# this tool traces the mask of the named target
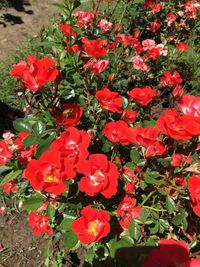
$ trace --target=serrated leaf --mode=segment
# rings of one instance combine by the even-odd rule
[[[149,226],[149,230],[151,234],[156,234],[158,232],[159,228],[159,222],[158,224],[157,220],[153,226]]]
[[[15,179],[22,173],[22,170],[15,170],[17,171],[12,171],[3,178],[0,183],[0,186],[4,185],[5,183]]]
[[[132,237],[136,240],[138,240],[141,234],[141,226],[139,225],[138,224],[135,220],[136,219],[132,219],[129,226],[129,231],[130,237]]]
[[[13,126],[16,131],[21,132],[31,132],[32,130],[32,125],[28,122],[23,119],[15,119],[17,120],[13,121]]]
[[[131,150],[130,155],[131,160],[135,163],[133,164],[137,164],[138,163],[140,159],[140,155],[138,151],[136,150]]]
[[[41,207],[43,203],[44,200],[40,198],[30,198],[32,199],[27,199],[26,202],[25,200],[23,205],[24,207],[28,212],[33,211],[37,211],[37,209]]]
[[[175,201],[174,203],[173,199],[171,199],[168,195],[166,198],[166,206],[169,214],[171,214],[176,210]]]
[[[177,226],[181,224],[183,220],[183,215],[179,214],[177,215],[174,217],[173,216],[172,223]]]
[[[143,208],[142,208],[140,212],[140,216],[142,221],[145,223],[148,218],[150,214],[148,210],[149,209]]]
[[[44,124],[41,122],[40,121],[36,122],[33,126],[33,130],[36,134],[40,134],[44,132],[46,128]]]
[[[73,249],[77,244],[79,242],[78,237],[73,231],[70,231],[66,233],[64,239],[64,244],[65,248],[67,248],[69,250]]]

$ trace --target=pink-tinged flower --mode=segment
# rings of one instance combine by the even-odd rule
[[[200,176],[193,176],[188,179],[188,189],[190,193],[191,203],[192,208],[195,214],[199,217],[200,217]]]
[[[47,83],[55,80],[59,72],[58,71],[55,67],[56,63],[56,62],[52,60],[53,59],[47,57],[40,59],[36,59],[36,57],[34,56],[28,56],[27,58],[28,66],[25,61],[21,61],[17,64],[14,64],[14,65],[11,70],[11,75],[15,78],[21,78],[25,86],[32,92],[36,92],[39,88]]]
[[[164,46],[162,43],[157,45],[156,46],[155,48],[159,49],[159,51],[160,55],[165,56],[169,55],[168,54],[168,51]]]
[[[144,106],[148,105],[157,94],[156,90],[153,89],[149,86],[144,86],[140,88],[137,88],[139,87],[134,88],[128,93],[131,98],[136,100],[137,102],[143,106]]]
[[[65,36],[70,37],[68,36],[73,36],[73,37],[77,35],[77,32],[72,29],[69,24],[64,24],[66,25],[60,25],[60,30],[62,30]]]
[[[150,23],[150,29],[152,33],[153,31],[153,33],[160,29],[161,25],[161,23],[159,19],[154,20],[156,21]]]
[[[176,19],[176,15],[172,13],[168,13],[167,16],[167,23],[168,27],[170,27]]]
[[[118,172],[116,165],[110,161],[108,161],[107,157],[103,154],[93,154],[89,156],[89,160],[84,160],[80,161],[77,167],[77,172],[82,174],[85,176],[80,179],[79,186],[80,191],[84,192],[90,196],[93,196],[98,193],[102,194],[105,198],[110,198],[116,194],[117,190],[119,173]]]
[[[109,214],[105,211],[101,210],[96,210],[90,207],[91,206],[86,206],[81,212],[82,216],[78,218],[72,222],[72,229],[77,235],[81,243],[85,244],[89,244],[93,242],[96,242],[104,237],[106,237],[110,231],[110,223],[109,225],[110,218]]]
[[[188,140],[195,136],[199,135],[200,133],[200,123],[197,122],[190,116],[185,115],[181,116],[178,113],[175,109],[171,109],[173,110],[165,110],[164,114],[162,114],[159,118],[156,123],[156,125],[160,131],[172,138],[176,140]]]
[[[57,111],[53,112],[53,116],[55,117],[56,121],[57,124],[66,127],[75,126],[79,124],[80,123],[80,119],[83,113],[83,109],[78,105],[75,103],[70,103],[66,104],[63,104],[61,108],[62,109],[61,112]]]
[[[153,0],[145,0],[144,4],[144,8],[151,8],[151,12],[155,13],[160,12],[160,11],[162,8],[162,4],[155,3]]]
[[[5,211],[5,207],[3,206],[1,206],[0,209],[0,215],[3,215]]]
[[[154,143],[147,147],[145,154],[145,157],[151,157],[160,156],[164,154],[166,150],[164,143],[157,141],[154,142]]]
[[[181,97],[184,93],[183,90],[183,86],[181,85],[177,85],[173,90],[172,92],[173,96],[177,98]]]
[[[131,58],[132,61],[134,65],[134,69],[139,70],[146,72],[150,69],[149,68],[146,63],[143,57],[139,56],[135,56]]]
[[[109,63],[109,60],[103,60],[97,61],[95,60],[92,65],[91,73],[92,73],[99,76],[107,67]]]
[[[13,192],[17,191],[16,182],[14,181],[8,181],[10,182],[6,182],[3,186],[3,189],[5,193],[9,194]]]
[[[13,155],[13,151],[5,141],[0,141],[0,165],[4,165],[11,159]]]
[[[83,28],[85,29],[89,27],[90,25],[91,27],[92,20],[93,20],[95,16],[94,13],[90,12],[86,12],[81,10],[77,11],[72,15],[77,18],[78,22],[78,25],[77,26],[81,27],[79,28]]]
[[[159,87],[165,87],[167,86],[172,87],[182,83],[183,81],[182,77],[180,75],[177,71],[174,71],[171,75],[170,71],[165,71],[164,74],[165,75],[160,78],[160,83]]]
[[[200,258],[195,258],[197,259],[191,259],[190,262],[190,267],[199,267],[200,265]]]
[[[140,219],[140,212],[142,208],[140,206],[136,206],[137,201],[136,198],[132,197],[126,194],[120,203],[116,211],[117,215],[121,217],[121,218],[119,222],[122,228],[128,229],[130,223],[133,218],[137,218]]]
[[[44,234],[50,235],[52,232],[52,228],[48,225],[49,221],[49,220],[48,216],[44,215],[39,215],[35,212],[31,212],[28,216],[28,221],[31,227],[32,227],[32,231],[33,231],[35,235],[39,236],[42,233],[46,233]]]
[[[156,45],[155,41],[151,39],[146,39],[142,41],[143,50],[146,51],[153,49]]]
[[[97,26],[98,26],[102,29],[104,33],[110,30],[111,30],[112,24],[112,23],[105,19],[101,19],[98,23]]]
[[[171,158],[171,165],[174,167],[179,167],[185,164],[189,164],[189,166],[192,162],[192,158],[191,156],[187,156],[179,153],[175,154],[173,154]]]
[[[198,118],[200,119],[200,96],[196,96],[198,97],[188,94],[184,94],[183,96],[179,98],[178,102],[178,106],[180,110],[183,114]]]
[[[111,111],[111,112],[122,113],[122,98],[119,94],[118,92],[113,92],[111,91],[107,88],[102,88],[102,89],[97,91],[95,95],[96,99],[97,99],[100,105],[103,109]]]
[[[60,153],[61,160],[64,166],[65,166],[66,174],[66,179],[68,180],[76,177],[76,169],[77,165],[81,160],[86,159],[89,153],[88,152],[88,148],[91,141],[91,139],[88,133],[83,130],[79,131],[76,127],[70,127],[65,130],[65,131],[61,133],[60,138],[56,140],[51,143],[51,150],[54,151],[58,150]]]
[[[132,143],[132,139],[130,131],[130,129],[126,123],[124,121],[120,120],[116,122],[110,122],[106,124],[102,132],[111,142],[116,143],[118,142],[123,145],[128,145]]]
[[[178,42],[180,43],[176,43],[176,47],[177,51],[185,52],[189,51],[188,50],[189,45],[183,42]]]
[[[187,18],[191,18],[195,19],[196,17],[198,8],[200,8],[200,3],[195,0],[191,1],[190,0],[186,0],[185,5],[185,11],[187,14]]]
[[[190,262],[188,245],[183,241],[180,240],[178,241],[171,239],[163,239],[159,241],[159,248],[157,249],[153,249],[150,253],[146,258],[144,263],[144,267],[161,267],[159,266],[166,267],[170,266],[177,267],[190,267]]]
[[[5,132],[5,134],[4,132],[2,136],[4,140],[9,146],[13,145],[13,140],[12,139],[15,135],[13,133],[9,132]]]
[[[126,123],[130,124],[135,122],[137,118],[137,112],[132,110],[128,110],[124,111],[123,115],[123,119]]]

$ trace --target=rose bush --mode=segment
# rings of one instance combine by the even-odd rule
[[[0,143],[1,180],[5,193],[15,196],[29,213],[28,219],[34,233],[39,234],[53,235],[57,242],[63,240],[67,251],[77,250],[80,246],[84,249],[86,261],[93,265],[97,259],[104,266],[130,266],[130,258],[142,266],[198,266],[198,250],[200,219],[200,178],[199,157],[200,115],[199,111],[200,97],[192,94],[194,73],[187,63],[186,56],[192,48],[189,40],[196,41],[193,29],[198,21],[198,11],[200,4],[196,0],[162,1],[144,0],[92,1],[92,10],[88,12],[76,9],[80,6],[80,1],[74,0],[59,5],[65,14],[42,34],[37,56],[31,55],[25,60],[15,64],[11,70],[11,74],[18,82],[20,95],[26,99],[25,117],[14,121],[15,134],[5,133]],[[137,257],[137,247],[144,247],[143,255],[152,250],[143,262],[141,257]],[[132,249],[131,257],[126,257],[125,248]],[[155,249],[156,244],[161,247]]]

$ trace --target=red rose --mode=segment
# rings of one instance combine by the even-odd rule
[[[109,198],[116,194],[117,190],[119,173],[118,172],[116,165],[110,161],[108,161],[106,156],[103,154],[94,154],[89,156],[89,160],[84,160],[80,161],[77,167],[77,172],[82,174],[85,176],[80,179],[79,186],[80,191],[84,192],[91,196],[93,196],[97,193],[101,193],[104,197]]]
[[[192,162],[192,158],[191,156],[187,156],[182,154],[173,154],[171,158],[171,165],[174,167],[180,167],[182,165],[187,164],[191,164]]]
[[[121,219],[119,223],[120,223],[121,227],[128,229],[130,222],[133,218],[137,218],[140,219],[140,212],[142,208],[140,206],[136,206],[136,202],[137,202],[136,198],[132,197],[126,194],[120,203],[116,211],[117,215],[118,215],[122,218]]]
[[[164,154],[166,150],[165,146],[162,142],[156,141],[154,143],[147,147],[147,149],[145,153],[145,157],[151,157],[160,156]]]
[[[137,112],[132,110],[126,110],[123,114],[123,119],[126,123],[130,124],[135,122],[137,118]]]
[[[106,49],[104,47],[104,42],[105,44],[104,40],[90,40],[86,38],[82,38],[82,40],[81,40],[84,45],[84,48],[85,52],[89,55],[87,56],[94,57],[104,57],[106,54]]]
[[[156,90],[153,89],[149,86],[142,86],[144,87],[138,88],[137,87],[133,89],[128,93],[130,97],[134,99],[139,103],[144,106],[145,106],[152,101],[153,97],[155,97],[157,94]]]
[[[176,44],[176,47],[177,51],[186,52],[188,51],[188,44],[187,44],[183,42],[180,42]]]
[[[129,129],[132,139],[132,143],[146,147],[147,147],[153,144],[157,139],[160,133],[161,132],[157,129],[150,126],[146,126],[145,128],[140,127],[130,128],[130,131]]]
[[[160,56],[160,49],[158,48],[154,48],[156,47],[153,48],[149,50],[148,50],[146,55],[148,59],[149,58],[154,60],[158,59],[156,58]]]
[[[22,61],[21,61],[17,64],[16,64],[12,67],[11,74],[14,78],[21,78],[25,86],[32,92],[36,92],[42,86],[51,81],[55,80],[58,74],[58,70],[54,69],[56,64],[51,58],[46,57],[41,59],[36,59],[36,57],[34,56],[28,56],[27,60],[29,67],[27,66],[26,62]]]
[[[44,234],[50,235],[52,233],[52,229],[48,224],[49,220],[47,216],[45,215],[37,215],[37,213],[36,212],[32,212],[28,215],[28,219],[29,223],[30,224],[35,235],[40,235],[42,233],[46,233]]]
[[[13,150],[9,148],[9,145],[4,141],[0,141],[0,165],[4,165],[12,158],[13,154]]]
[[[68,36],[73,36],[73,37],[77,35],[77,32],[72,29],[69,24],[65,24],[67,25],[60,25],[60,29],[64,32],[65,36],[70,37]]]
[[[183,114],[195,117],[200,119],[200,96],[196,96],[198,97],[188,94],[186,94],[179,98],[178,102],[178,106],[180,110]]]
[[[3,186],[3,189],[5,193],[10,194],[12,192],[13,192],[17,191],[16,182],[14,181],[8,181],[10,182],[6,182]]]
[[[198,135],[200,134],[200,123],[198,123],[190,117],[185,115],[181,117],[175,109],[171,109],[173,110],[165,110],[164,114],[160,116],[156,123],[156,125],[160,131],[172,138],[176,140],[188,140],[192,138],[193,136]]]
[[[180,240],[178,241],[171,239],[164,239],[159,241],[159,248],[153,249],[150,253],[146,258],[145,260],[144,267],[158,267],[163,266],[186,267],[190,267],[190,265],[189,250],[187,245],[184,241]]]
[[[109,225],[110,218],[109,214],[105,211],[101,210],[98,210],[98,211],[88,206],[81,211],[82,216],[72,222],[72,229],[77,235],[81,243],[85,244],[89,244],[93,242],[95,242],[107,236],[110,231],[110,223]]]
[[[156,21],[150,23],[150,28],[151,32],[155,32],[161,27],[161,23],[159,19],[154,20]]]
[[[189,190],[192,203],[191,204],[193,210],[196,215],[200,217],[200,176],[193,176],[188,179],[188,190]]]
[[[109,63],[109,60],[99,60],[101,61],[96,61],[92,64],[92,68],[91,73],[92,73],[99,76],[100,74],[101,73],[106,69]]]
[[[50,150],[52,151],[47,151],[43,153],[41,157],[37,160],[34,160],[36,159],[30,161],[27,167],[24,171],[22,177],[27,179],[29,180],[32,187],[36,190],[42,190],[58,195],[66,191],[66,187],[64,183],[67,177],[66,172],[66,167],[62,165],[61,161],[60,154],[59,152],[55,150]]]
[[[130,129],[126,123],[124,121],[120,120],[116,122],[111,122],[107,123],[102,132],[111,142],[116,143],[118,142],[122,144],[123,145],[128,145],[132,143],[132,139],[130,131]]]
[[[172,75],[170,72],[171,71],[165,71],[164,74],[165,75],[161,77],[160,80],[161,81],[159,87],[165,87],[167,86],[172,87],[182,83],[183,81],[183,80],[180,75],[177,71],[174,71]]]
[[[79,124],[80,123],[80,119],[83,113],[83,109],[75,103],[69,103],[67,104],[63,104],[61,108],[62,108],[62,112],[56,111],[53,114],[56,120],[56,122],[58,125],[62,125],[66,127],[75,126]]]
[[[120,93],[110,91],[108,88],[102,88],[102,89],[97,91],[95,95],[95,96],[99,103],[102,108],[110,111],[113,112],[121,113],[122,111],[122,97],[118,94]]]
[[[76,167],[79,162],[80,161],[85,159],[88,155],[88,148],[91,141],[91,139],[88,134],[88,133],[82,130],[80,131],[74,127],[68,127],[66,131],[62,132],[59,139],[56,140],[51,143],[51,149],[52,151],[57,150],[60,152],[60,156],[66,169],[66,179],[68,180],[74,178],[76,175]]]

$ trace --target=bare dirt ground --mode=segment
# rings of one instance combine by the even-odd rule
[[[8,54],[14,53],[16,49],[24,44],[26,39],[26,35],[32,36],[40,31],[44,25],[47,25],[50,20],[50,17],[59,12],[58,8],[51,4],[57,2],[63,2],[60,0],[11,0],[11,7],[9,8],[0,9],[0,61],[10,56]]]

